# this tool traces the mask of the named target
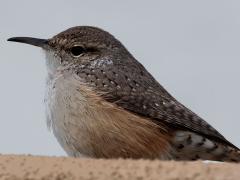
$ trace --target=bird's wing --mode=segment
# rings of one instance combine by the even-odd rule
[[[171,96],[152,76],[141,64],[136,61],[134,63],[124,64],[121,62],[112,66],[105,66],[97,68],[96,67],[92,70],[87,69],[80,73],[85,74],[85,78],[91,82],[97,81],[94,86],[103,98],[107,101],[113,103],[122,108],[138,115],[147,117],[157,123],[164,123],[171,127],[192,131],[205,136],[211,139],[227,144],[232,147],[237,148],[223,137],[219,132],[196,114],[184,106]]]

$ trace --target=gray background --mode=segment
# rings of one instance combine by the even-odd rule
[[[48,38],[67,28],[78,25],[91,25],[100,27],[114,34],[131,52],[156,78],[171,93],[180,101],[205,119],[216,128],[233,143],[240,146],[240,135],[239,131],[240,119],[240,83],[239,79],[240,75],[240,1],[203,0],[199,1],[188,0],[142,1],[137,0],[105,1],[57,0],[53,1],[45,0],[38,1],[30,0],[15,1],[11,0],[5,1],[1,0],[0,5],[0,88],[0,153],[7,153],[49,155],[65,155],[53,136],[46,128],[43,102],[45,78],[46,74],[44,56],[41,50],[35,47],[21,44],[6,42],[7,38],[14,36],[30,36],[42,38]]]

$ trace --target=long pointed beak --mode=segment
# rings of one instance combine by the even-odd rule
[[[48,43],[48,40],[46,39],[41,39],[29,37],[13,37],[8,39],[7,40],[7,41],[11,41],[15,42],[24,43],[31,45],[38,46],[38,47],[42,47]]]

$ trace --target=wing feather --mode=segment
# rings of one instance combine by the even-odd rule
[[[139,62],[132,58],[125,61],[118,60],[111,64],[106,66],[101,62],[100,66],[91,67],[85,68],[78,72],[79,76],[84,76],[85,80],[91,83],[96,90],[103,98],[109,102],[114,103],[118,106],[138,115],[147,117],[157,123],[161,123],[163,122],[169,126],[179,129],[188,130],[205,136],[216,141],[227,144],[232,147],[239,149],[231,143],[215,129],[203,119],[180,103],[167,92],[153,77]]]

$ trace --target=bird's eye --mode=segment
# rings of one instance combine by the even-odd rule
[[[83,52],[84,54],[85,49],[81,46],[73,46],[70,50],[71,54],[76,57],[80,56]]]

